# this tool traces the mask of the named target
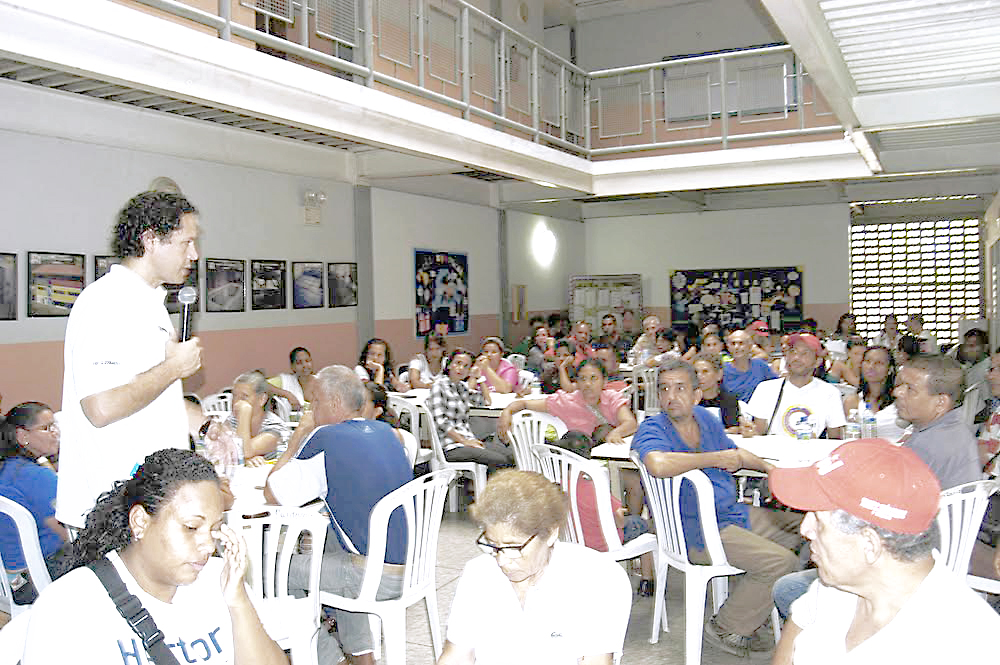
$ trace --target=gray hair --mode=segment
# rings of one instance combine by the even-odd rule
[[[660,376],[667,372],[683,372],[688,376],[691,387],[695,389],[699,387],[699,383],[696,370],[692,364],[679,358],[670,358],[660,366],[660,369],[657,375],[658,381]]]
[[[936,354],[917,355],[905,364],[908,368],[924,372],[927,377],[928,392],[932,395],[942,394],[951,398],[953,408],[962,405],[965,388],[965,373],[958,361],[948,356]]]
[[[331,365],[319,371],[315,376],[316,386],[313,391],[317,389],[330,400],[339,399],[344,408],[352,412],[360,412],[363,408],[368,397],[367,391],[363,383],[354,371],[342,365]]]
[[[235,378],[232,385],[242,384],[250,386],[257,395],[262,394],[267,392],[267,380],[263,373],[256,370],[246,372]]]
[[[856,534],[866,528],[870,529],[876,533],[880,539],[885,550],[894,558],[903,562],[914,562],[930,556],[933,549],[940,546],[940,532],[936,518],[924,532],[916,534],[894,532],[870,523],[843,510],[838,509],[831,512],[831,521],[840,532],[847,534]]]

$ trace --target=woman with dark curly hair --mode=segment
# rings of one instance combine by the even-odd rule
[[[384,386],[387,391],[406,392],[409,387],[403,382],[398,379],[394,371],[391,349],[385,340],[378,338],[371,338],[365,345],[360,354],[358,364],[354,369],[356,374],[363,382],[369,380]]]
[[[88,565],[106,558],[125,584],[151,616],[178,663],[210,660],[227,665],[287,665],[288,661],[281,649],[265,632],[248,595],[243,579],[247,564],[246,548],[239,535],[222,522],[223,501],[217,476],[208,462],[191,451],[164,449],[147,456],[135,475],[101,496],[73,546],[76,567],[47,588],[33,606],[22,660],[23,665],[66,663],[106,664],[134,659],[138,663],[152,661],[142,656],[143,642],[117,610],[109,594]],[[218,538],[224,547],[223,557],[213,557]],[[53,626],[59,626],[55,639]]]

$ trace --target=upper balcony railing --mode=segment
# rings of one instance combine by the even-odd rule
[[[462,0],[123,0],[125,4],[149,7],[217,31],[219,37],[454,114],[477,123],[590,158],[680,152],[794,141],[798,138],[843,131],[789,46],[774,46],[646,64],[589,73]]]

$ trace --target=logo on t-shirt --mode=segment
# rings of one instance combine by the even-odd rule
[[[804,434],[807,433],[810,438],[814,431],[812,420],[812,412],[805,406],[793,406],[786,410],[783,419],[783,427],[786,434],[795,438],[800,433]]]

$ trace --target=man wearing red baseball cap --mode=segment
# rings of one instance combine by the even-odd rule
[[[807,468],[773,470],[768,477],[773,495],[789,506],[807,511],[801,531],[811,542],[812,557],[819,569],[819,579],[792,606],[792,615],[785,627],[773,663],[803,665],[850,662],[959,663],[989,662],[995,657],[992,639],[1000,628],[1000,617],[941,562],[932,557],[932,550],[939,546],[940,535],[936,520],[941,489],[935,473],[911,450],[877,439],[864,439],[843,444],[828,457]]]
[[[753,428],[743,432],[744,436],[768,434],[780,434],[801,438],[817,438],[826,430],[828,438],[838,439],[843,437],[843,429],[846,423],[840,392],[836,387],[814,376],[814,372],[823,361],[825,351],[820,340],[810,333],[796,333],[789,336],[789,350],[786,356],[787,378],[764,381],[757,386],[748,402],[748,411],[754,418]]]

